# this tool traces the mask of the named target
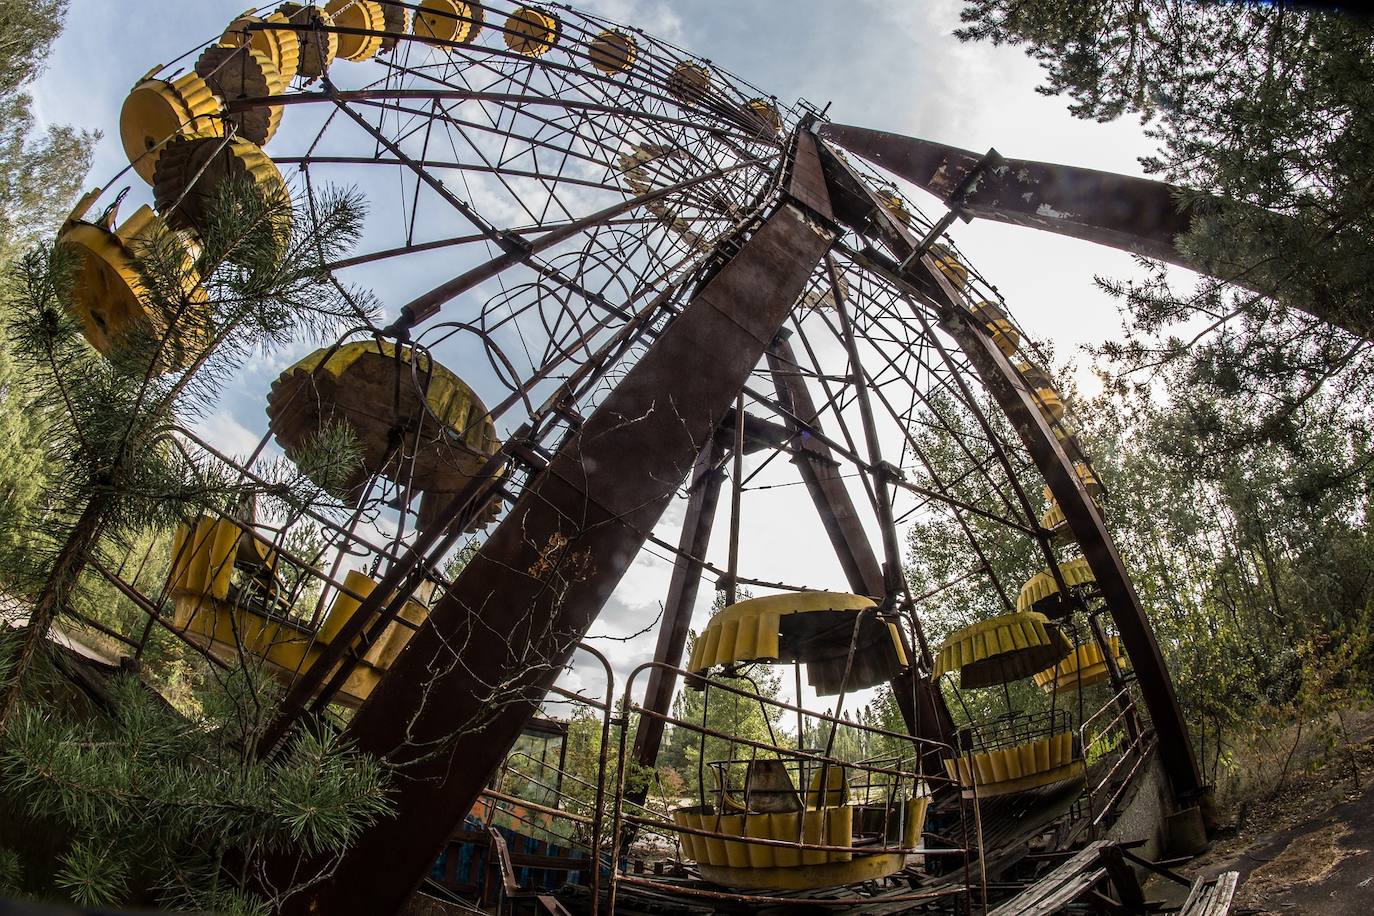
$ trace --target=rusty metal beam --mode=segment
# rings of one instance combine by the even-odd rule
[[[881,566],[859,519],[855,505],[844,481],[840,465],[828,445],[813,434],[821,431],[819,412],[801,374],[794,351],[784,331],[769,348],[766,357],[780,404],[788,412],[784,419],[796,438],[795,465],[812,500],[851,590],[879,601],[883,600],[887,591]]]
[[[326,880],[292,897],[284,913],[376,916],[399,911],[454,828],[464,817],[587,631],[784,321],[835,235],[789,202],[778,207],[704,286],[525,492],[441,600],[349,725],[345,737],[361,751],[381,756],[394,768],[393,814],[367,830]],[[298,863],[284,859],[274,877],[289,881]]]
[[[1169,672],[1140,599],[1097,506],[1077,474],[1074,463],[1008,358],[963,304],[960,295],[936,266],[934,257],[928,253],[913,261],[907,271],[892,263],[889,278],[937,309],[940,327],[958,343],[983,384],[1010,421],[1064,513],[1075,538],[1088,561],[1131,662],[1158,739],[1161,760],[1178,800],[1193,800],[1203,792],[1203,782]],[[918,244],[883,206],[876,206],[870,211],[881,224],[876,228],[902,261]],[[836,158],[822,157],[835,201],[858,186],[864,196],[875,197],[858,175]]]
[[[852,591],[882,601],[888,592],[884,574],[841,474],[841,466],[824,440],[816,407],[786,334],[780,334],[767,351],[767,360],[781,406],[786,410],[785,421],[793,430],[798,442],[794,462],[816,509]],[[947,743],[954,730],[952,718],[938,688],[913,665],[893,678],[890,684],[909,733],[920,738]],[[942,773],[938,750],[921,761],[927,772]]]
[[[1142,604],[1096,504],[1086,490],[1070,459],[1032,396],[1020,382],[1010,362],[966,310],[951,307],[941,318],[940,325],[961,347],[984,384],[1016,430],[1065,515],[1074,536],[1087,559],[1129,657],[1159,741],[1159,753],[1176,795],[1181,799],[1195,799],[1204,785],[1168,669]],[[938,284],[944,281],[928,257],[924,264]]]
[[[675,560],[653,660],[669,667],[651,667],[643,704],[646,709],[664,716],[669,712],[676,683],[675,667],[680,669],[703,571],[700,559],[705,557],[724,477],[720,463],[726,453],[719,436],[715,436],[701,452],[691,474],[688,501],[679,542],[679,552]],[[664,719],[650,715],[641,715],[635,737],[634,758],[641,767],[652,768],[656,763],[664,730]]]
[[[1176,239],[1188,232],[1202,213],[1222,201],[1194,195],[1184,201],[1179,188],[1163,182],[1073,166],[1020,159],[1005,159],[987,170],[955,201],[951,199],[984,158],[981,154],[940,143],[853,126],[826,124],[820,128],[820,136],[957,206],[963,216],[990,219],[1082,239],[1209,274],[1266,296],[1274,291],[1244,263],[1200,263],[1179,249]],[[1374,326],[1367,316],[1351,315],[1323,289],[1305,289],[1301,300],[1287,303],[1360,336],[1374,336]],[[1276,225],[1292,221],[1283,214],[1255,210]]]

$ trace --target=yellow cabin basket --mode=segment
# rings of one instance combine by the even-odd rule
[[[205,80],[194,71],[170,81],[152,78],[151,74],[136,85],[125,100],[120,117],[120,132],[125,152],[135,172],[149,184],[153,183],[155,167],[165,144],[177,137],[190,135],[223,136],[222,104]]]
[[[709,71],[702,66],[684,61],[676,64],[668,78],[666,86],[670,95],[680,103],[689,105],[700,102],[708,93],[711,83]]]
[[[285,255],[290,242],[291,200],[287,186],[277,166],[258,145],[246,139],[235,138],[226,142],[214,137],[190,136],[177,138],[168,144],[159,157],[153,183],[155,203],[169,224],[176,228],[202,235],[208,230],[213,209],[220,200],[221,188],[228,182],[249,183],[260,195],[266,211],[274,221],[271,237],[277,256]]]
[[[694,644],[688,670],[702,675],[713,668],[729,668],[753,662],[806,664],[809,684],[821,695],[834,695],[845,689],[856,690],[887,682],[908,664],[900,633],[894,623],[878,618],[872,598],[832,592],[802,592],[763,597],[736,603],[716,613]],[[857,622],[857,642],[846,683],[845,670]]]
[[[140,208],[115,230],[110,226],[115,216],[113,209],[100,225],[82,220],[99,190],[86,196],[63,226],[57,244],[77,257],[70,309],[81,322],[84,335],[96,350],[109,357],[125,353],[136,335],[144,335],[159,348],[153,360],[154,371],[166,373],[190,366],[208,342],[210,333],[210,306],[194,267],[191,247],[146,206]],[[166,307],[160,306],[135,266],[139,246],[157,244],[181,249],[184,267],[178,290],[165,290]],[[174,307],[170,300],[173,292],[179,300]]]
[[[588,50],[589,60],[596,69],[607,75],[616,75],[628,71],[634,64],[638,55],[638,47],[634,36],[615,30],[608,30],[600,33],[590,44]]]
[[[459,0],[422,0],[415,14],[413,26],[413,35],[455,42],[471,42],[483,28],[484,14],[481,4],[463,2]]]
[[[1020,334],[999,304],[985,299],[977,303],[970,308],[971,313],[991,335],[994,343],[1009,359],[1018,351],[1021,338]]]
[[[386,14],[382,4],[373,0],[332,0],[325,6],[325,13],[337,27],[373,32],[382,32],[386,26]],[[382,35],[350,34],[338,35],[337,57],[349,61],[365,61],[376,55],[382,48]]]
[[[196,61],[195,69],[220,99],[226,102],[262,98],[282,91],[283,81],[272,56],[252,45],[244,46],[220,44],[207,48]],[[233,124],[238,137],[259,145],[268,143],[280,127],[284,110],[282,105],[265,105],[226,115],[226,120]]]
[[[965,795],[983,798],[1017,793],[1079,777],[1084,774],[1084,764],[1075,747],[1073,731],[1065,730],[1048,736],[1009,747],[969,754],[944,761],[948,775],[960,785]]]
[[[265,17],[242,16],[232,22],[221,37],[219,44],[230,47],[247,46],[267,56],[273,65],[276,81],[271,88],[271,94],[280,94],[286,91],[299,71],[301,48],[299,32],[286,28],[267,28],[250,31],[247,26],[265,24],[273,26],[288,26],[288,19],[277,11]]]
[[[278,593],[278,568],[284,560],[252,531],[229,519],[203,518],[178,526],[173,540],[169,590],[175,608],[175,625],[186,637],[228,663],[258,666],[288,684],[312,666],[379,583],[355,569],[348,572],[318,628],[313,630],[290,616]],[[335,700],[354,707],[364,701],[428,615],[428,608],[412,598],[402,605],[398,620],[390,622],[347,678]]]
[[[299,39],[299,59],[297,73],[308,81],[313,81],[321,76],[338,55],[341,35],[331,31],[323,31],[332,25],[331,17],[317,6],[292,2],[282,4],[276,11],[294,25],[308,27],[304,30],[297,32]]]
[[[507,20],[504,33],[505,44],[514,52],[531,57],[539,57],[551,50],[560,37],[561,23],[552,12],[531,6],[518,8]]]
[[[1050,624],[1043,614],[1032,612],[1017,612],[978,622],[952,633],[940,647],[935,660],[934,677],[959,671],[961,688],[973,688],[997,685],[1028,677],[1061,660],[1071,651],[1071,646],[1058,628]]]
[[[1069,694],[1085,687],[1092,686],[1107,680],[1109,673],[1108,664],[1101,647],[1095,640],[1078,645],[1068,657],[1055,666],[1033,675],[1034,682],[1048,694]],[[1118,637],[1112,635],[1107,641],[1118,669],[1129,667],[1129,660]]]
[[[1071,597],[1062,594],[1051,570],[1046,569],[1032,577],[1021,589],[1017,599],[1017,609],[1057,615],[1073,608]],[[1090,565],[1085,557],[1078,557],[1059,564],[1059,571],[1065,583],[1070,589],[1092,587],[1096,581]]]
[[[405,475],[415,490],[425,494],[454,494],[462,491],[500,446],[495,427],[481,399],[459,377],[421,351],[383,341],[367,340],[321,349],[286,370],[271,386],[267,409],[270,427],[288,457],[299,455],[326,426],[342,423],[353,433],[362,456],[356,469],[339,479],[315,481],[341,499],[355,500],[370,477]],[[400,461],[394,448],[397,440],[407,443],[407,460]]]

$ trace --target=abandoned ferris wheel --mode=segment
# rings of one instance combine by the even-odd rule
[[[789,106],[724,69],[633,28],[563,6],[335,0],[322,7],[288,3],[246,14],[185,59],[152,70],[132,88],[119,121],[132,172],[87,197],[60,237],[82,260],[73,304],[94,346],[112,353],[129,327],[151,324],[172,339],[199,332],[148,311],[131,251],[152,234],[194,251],[207,203],[225,181],[289,196],[307,221],[322,184],[356,183],[373,203],[362,250],[331,266],[338,277],[372,280],[397,317],[388,327],[365,325],[287,368],[266,392],[264,438],[250,459],[231,459],[189,429],[181,432],[199,459],[253,484],[273,448],[294,459],[323,427],[347,423],[361,448],[355,472],[326,486],[336,501],[306,514],[326,538],[313,557],[292,552],[289,526],[248,504],[235,514],[188,519],[176,533],[169,581],[139,606],[175,608],[161,623],[223,663],[252,661],[286,687],[276,739],[337,703],[355,707],[346,737],[397,766],[396,814],[368,830],[330,877],[295,898],[300,912],[395,913],[484,800],[510,801],[490,784],[575,651],[640,550],[666,551],[674,563],[656,649],[597,710],[638,724],[598,783],[595,810],[580,815],[582,907],[603,911],[638,894],[726,909],[810,899],[832,906],[945,909],[979,898],[1048,830],[1057,850],[1103,834],[1153,776],[1158,819],[1193,825],[1204,789],[1159,647],[1101,514],[1102,488],[1044,360],[1000,297],[945,235],[958,219],[994,217],[1184,263],[1172,240],[1188,226],[1161,184],[966,151],[833,122],[804,102]],[[667,727],[708,732],[670,714],[676,688],[740,693],[735,676],[753,665],[791,665],[833,712],[757,698],[798,719],[795,737],[738,738],[726,759],[704,761],[696,797],[657,813],[625,779],[629,761],[652,768]],[[989,579],[1002,611],[931,645],[902,563],[903,525],[930,512],[954,519],[969,576]],[[744,458],[790,472],[812,501],[843,580],[776,582],[747,568],[750,539],[788,537],[748,511]],[[888,683],[905,719],[895,754],[842,760],[832,746],[846,694]],[[1042,690],[1049,707],[955,725],[948,698],[1025,679]],[[636,831],[670,837],[674,864],[652,877],[628,872],[620,855]],[[1003,582],[987,559],[1001,539],[1031,545],[1044,569],[1025,582]],[[727,595],[687,657],[687,631],[706,575]],[[151,202],[129,216],[87,217],[132,181]],[[676,544],[652,535],[669,502],[685,495],[687,511]],[[722,496],[731,506],[726,559],[709,559],[711,526]],[[926,454],[929,430],[947,438],[963,466],[955,478]],[[935,195],[946,212],[932,221],[899,191],[899,181]],[[467,538],[478,546],[460,570],[445,562]],[[557,803],[524,805],[552,823]]]

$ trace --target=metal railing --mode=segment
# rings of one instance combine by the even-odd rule
[[[660,816],[637,816],[624,811],[624,784],[628,744],[622,730],[619,775],[612,833],[617,848],[626,829],[645,829],[679,838],[687,836],[797,852],[947,856],[963,858],[966,877],[965,886],[932,894],[910,895],[911,902],[968,890],[974,859],[965,848],[927,848],[918,834],[914,845],[908,841],[910,801],[928,797],[930,786],[954,783],[946,775],[921,773],[918,762],[934,753],[952,757],[954,750],[950,745],[854,722],[826,713],[819,713],[718,680],[659,662],[646,662],[632,671],[626,682],[623,705],[626,715],[652,718],[700,737],[703,748],[707,737],[727,741],[731,750],[727,759],[713,762],[717,785],[713,790],[706,786],[706,761],[701,759],[696,789],[699,813],[715,820],[715,829],[669,820]],[[701,722],[690,722],[634,703],[633,687],[639,675],[656,667],[672,673],[708,695],[717,690],[759,703],[766,716],[769,709],[795,713],[831,729],[845,728],[896,744],[903,751],[854,761],[799,747],[782,747],[776,738],[768,742],[720,732]],[[784,807],[800,812],[850,806],[851,790],[857,786],[861,802],[852,805],[862,825],[874,827],[863,846],[834,844],[823,828],[819,837],[809,837],[799,815],[796,836],[788,839],[767,838],[725,829],[720,817],[751,812],[760,797],[782,796]],[[612,871],[610,905],[613,910],[617,883],[682,893],[682,887]],[[795,899],[710,891],[710,897],[746,903],[796,903]],[[775,783],[765,786],[751,785],[751,777],[768,769]],[[839,905],[841,898],[826,898],[825,905]],[[833,770],[842,776],[833,783],[829,775]]]
[[[1083,720],[1078,730],[1078,738],[1089,773],[1080,802],[1086,806],[1091,832],[1095,836],[1133,782],[1153,747],[1153,739],[1141,721],[1136,700],[1128,685],[1108,699],[1097,711]],[[1112,757],[1116,756],[1098,778],[1092,771],[1092,766]]]

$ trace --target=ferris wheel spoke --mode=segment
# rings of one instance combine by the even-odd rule
[[[293,106],[341,101],[346,102],[380,101],[447,100],[543,107],[594,112],[620,117],[631,123],[664,124],[700,130],[704,125],[689,119],[635,109],[628,106],[534,95],[472,91],[457,89],[395,89],[378,88],[365,90],[342,90],[333,94],[322,91],[308,91],[257,98],[238,99],[225,103],[225,112],[235,114],[273,106]],[[753,138],[740,129],[716,126],[710,129],[716,134],[747,142]]]

